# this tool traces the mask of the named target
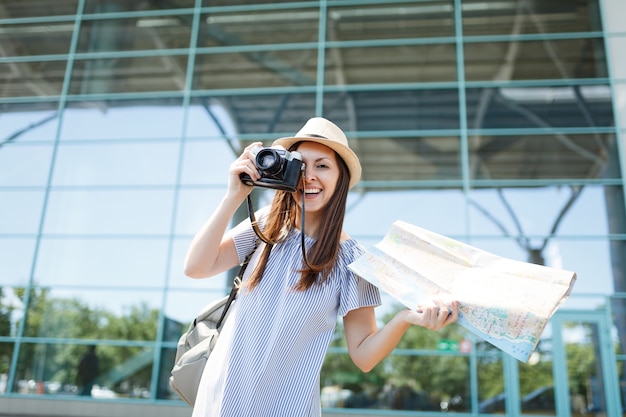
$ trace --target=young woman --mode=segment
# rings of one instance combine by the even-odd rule
[[[277,191],[270,207],[255,214],[261,230],[274,244],[261,243],[256,250],[245,273],[241,290],[206,366],[199,388],[192,417],[226,416],[291,417],[320,416],[320,370],[339,315],[343,318],[346,341],[350,357],[361,370],[368,372],[391,352],[411,324],[437,330],[457,320],[459,307],[453,302],[449,305],[439,302],[401,311],[381,329],[377,328],[374,307],[380,304],[378,289],[352,273],[347,267],[361,252],[357,242],[342,230],[348,191],[360,180],[361,167],[342,130],[325,118],[312,118],[295,136],[276,140],[274,144],[301,153],[305,168],[297,192]],[[239,264],[254,250],[257,238],[249,219],[226,231],[234,213],[253,188],[240,181],[240,174],[245,173],[255,181],[260,179],[253,150],[262,143],[254,143],[230,166],[228,191],[216,210],[192,241],[185,263],[185,274],[193,278],[203,278],[215,275]],[[302,253],[301,215],[304,219],[306,262]]]

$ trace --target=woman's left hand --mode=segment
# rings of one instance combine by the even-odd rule
[[[409,323],[433,330],[438,330],[448,325],[457,321],[458,317],[458,305],[456,301],[453,301],[448,304],[441,301],[436,301],[432,304],[426,305],[419,305],[416,310],[405,310],[405,320]]]

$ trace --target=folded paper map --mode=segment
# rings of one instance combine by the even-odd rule
[[[458,323],[479,337],[521,361],[527,362],[550,318],[569,295],[576,279],[574,272],[504,258],[452,239],[401,221],[396,221],[383,239],[348,266],[353,272],[367,280],[407,307],[414,309],[419,304],[437,299],[458,301],[459,315]]]

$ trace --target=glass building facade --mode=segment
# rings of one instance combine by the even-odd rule
[[[228,167],[248,142],[292,135],[313,115],[328,117],[344,129],[363,164],[363,179],[350,195],[345,230],[367,247],[381,240],[395,219],[412,223],[505,257],[575,271],[578,277],[571,296],[549,323],[530,361],[522,364],[457,325],[435,333],[412,328],[392,355],[367,375],[349,363],[340,324],[323,369],[320,388],[326,415],[352,414],[356,408],[370,416],[443,413],[574,416],[622,416],[626,399],[626,216],[624,190],[626,119],[626,22],[626,5],[620,0],[255,1],[251,0],[0,0],[0,405],[22,401],[24,411],[33,399],[176,405],[186,407],[167,386],[177,341],[196,312],[209,301],[227,292],[230,274],[199,281],[183,276],[182,261],[191,239],[226,192]],[[79,399],[78,362],[91,345],[99,356],[99,373],[90,396]],[[377,313],[381,323],[399,306],[387,297]],[[255,192],[258,205],[271,201],[271,191]]]

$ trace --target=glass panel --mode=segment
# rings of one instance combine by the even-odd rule
[[[43,238],[40,245],[35,274],[37,284],[42,286],[61,285],[83,285],[133,287],[160,287],[164,285],[168,251],[168,242],[163,239],[134,239],[130,240],[110,239],[103,240],[91,239],[86,240]]]
[[[177,99],[161,99],[157,100],[119,101],[71,102],[65,110],[61,135],[61,140],[122,139],[170,139],[179,138],[183,129],[183,110],[181,101]]]
[[[567,371],[571,411],[573,417],[579,417],[586,416],[590,412],[596,415],[606,415],[607,408],[606,399],[607,387],[604,386],[604,371],[602,367],[601,357],[603,353],[597,344],[600,339],[598,323],[581,321],[582,322],[566,321],[561,328],[567,363]]]
[[[611,58],[612,71],[611,73],[612,77],[626,79],[626,60],[618,58],[622,55],[622,51],[626,51],[626,36],[618,37],[617,36],[608,38],[609,45]]]
[[[128,11],[161,10],[168,8],[169,9],[182,8],[190,8],[194,7],[194,0],[168,0],[166,4],[162,2],[130,2],[127,0],[85,0],[84,13],[104,13]]]
[[[170,373],[175,362],[176,349],[172,348],[165,348],[161,350],[161,362],[159,368],[159,384],[156,395],[158,399],[162,399],[182,401],[172,389],[169,384]],[[182,334],[182,329],[181,332],[177,334]]]
[[[193,78],[193,88],[200,90],[238,88],[258,88],[315,85],[317,68],[317,49],[303,49],[294,51],[257,51],[233,53],[200,54],[196,56]]]
[[[8,380],[9,369],[12,359],[14,344],[10,343],[0,342],[0,394],[4,394],[9,392],[9,387],[7,386]]]
[[[153,17],[95,20],[84,20],[81,24],[80,33],[76,52],[95,52],[141,50],[187,48],[190,44],[191,16],[172,16],[162,15]]]
[[[187,55],[168,56],[119,58],[113,59],[108,58],[87,60],[78,60],[74,62],[69,90],[69,94],[129,93],[137,92],[166,91],[183,91],[185,83],[187,60]]]
[[[37,103],[15,104],[2,104],[2,117],[0,117],[0,144],[4,146],[14,142],[20,143],[32,141],[47,141],[54,140],[56,136],[58,124],[58,115],[57,111],[58,105],[57,101],[45,102],[41,101]],[[6,88],[6,81],[3,81],[3,88]],[[0,63],[0,74],[2,71],[2,67]]]
[[[185,145],[182,169],[181,184],[205,185],[218,186],[220,189],[226,185],[228,181],[228,172],[231,163],[235,161],[238,156],[230,147],[225,139],[211,139],[200,142],[198,141],[187,141]]]
[[[509,236],[519,235],[520,245],[525,248],[541,247],[545,244],[544,240],[554,234],[561,235],[590,235],[603,236],[608,233],[606,216],[589,216],[589,213],[606,213],[606,209],[602,187],[589,187],[581,188],[579,193],[567,187],[557,186],[520,188],[495,188],[472,190],[470,196],[472,229],[483,235],[491,234]],[[529,236],[537,236],[534,242]],[[535,204],[539,200],[543,204]]]
[[[623,32],[625,28],[624,21],[625,20],[621,17],[626,15],[626,3],[620,0],[603,0],[602,2],[604,14],[603,15],[607,32]]]
[[[616,158],[610,158],[609,151],[615,148],[615,136],[602,134],[567,134],[560,133],[553,135],[524,135],[504,136],[476,135],[469,138],[471,157],[470,175],[477,179],[545,179],[619,177],[619,172],[612,172],[606,169],[608,162],[617,162]],[[614,166],[619,171],[619,164]]]
[[[613,322],[613,330],[612,334],[615,336],[616,352],[619,355],[626,355],[626,294],[622,292],[621,294],[615,294],[610,299],[610,305]],[[626,362],[622,363],[623,368],[618,367],[620,379],[624,384],[626,389]]]
[[[74,186],[95,185],[173,185],[176,181],[180,144],[176,142],[123,143],[119,142],[99,143],[91,143],[84,145],[67,142],[59,146],[53,178],[53,185],[70,185]]]
[[[329,85],[344,85],[378,83],[407,83],[456,81],[457,74],[456,67],[455,44],[448,44],[387,46],[360,48],[329,48],[326,56],[325,83]],[[401,104],[395,104],[400,109]]]
[[[9,144],[5,146],[0,146],[0,186],[6,185],[13,186],[42,186],[47,185],[51,161],[52,149],[52,145],[16,144]]]
[[[620,127],[626,128],[626,83],[616,83],[614,91],[615,95],[616,106],[617,118],[619,119]],[[624,140],[623,138],[626,137],[626,130],[622,130],[620,133],[620,137]]]
[[[140,346],[113,346],[101,344],[95,345],[95,352],[97,359],[97,376],[91,389],[78,382],[77,378],[79,363],[89,349],[87,345],[47,344],[34,344],[26,343],[21,346],[16,378],[16,393],[27,394],[82,395],[82,390],[86,388],[86,395],[98,399],[132,398],[147,399],[151,388],[152,365],[154,353],[152,348]]]
[[[0,191],[0,201],[3,201],[0,205],[0,234],[25,234],[29,233],[33,234],[38,232],[41,220],[44,195],[44,191]]]
[[[40,2],[36,3],[36,8],[32,1],[22,1],[4,1],[0,10],[0,18],[4,19],[11,18],[23,18],[43,16],[43,17],[52,16],[72,15],[76,13],[78,2],[78,0],[65,0],[61,2]]]
[[[614,123],[610,90],[609,86],[601,85],[596,86],[496,88],[472,89],[467,90],[468,127],[472,129],[487,128],[500,128],[504,129],[521,128],[535,128],[540,129],[564,127],[612,127]]]
[[[482,0],[463,0],[463,32],[465,36],[478,35],[507,34],[532,34],[598,31],[602,31],[598,0],[585,0],[577,2],[563,1],[546,1],[521,4],[515,0],[509,0],[494,2],[486,2]]]
[[[18,328],[24,316],[24,292],[23,287],[0,286],[0,336],[5,337],[16,337],[18,332]],[[6,350],[0,352],[0,375],[6,376],[8,369],[4,368],[9,366],[11,362],[11,357],[7,360],[5,356]],[[0,344],[0,349],[7,349],[8,345]],[[2,384],[2,377],[0,376],[0,387]],[[0,392],[2,392],[1,387]]]
[[[169,234],[172,212],[173,190],[162,191],[158,190],[124,190],[86,191],[79,190],[75,191],[51,191],[45,223],[44,233],[85,235],[92,234],[120,234],[127,235],[132,234],[165,235]]]
[[[286,3],[290,3],[294,0],[255,0],[251,1],[249,0],[203,0],[203,7],[225,6],[238,5],[261,4],[266,4],[270,5],[273,4]]]
[[[3,56],[9,57],[14,56],[23,56],[65,54],[69,52],[71,38],[74,27],[74,22],[73,20],[66,22],[27,23],[21,24],[3,25],[0,31],[0,42],[3,46]],[[35,69],[33,63],[17,63],[13,66],[25,69],[29,69],[32,73]]]
[[[505,406],[504,402],[506,397],[505,390],[504,371],[501,352],[494,352],[493,354],[481,355],[477,357],[478,394],[478,411],[481,413],[496,413],[500,414],[505,411]]]
[[[386,131],[459,129],[458,89],[438,89],[416,90],[402,89],[386,91],[355,91],[348,93],[329,93],[325,94],[324,114],[331,115],[332,120],[347,131],[357,130],[364,131]],[[353,110],[356,106],[358,116],[358,120],[354,120]],[[435,137],[433,141],[445,140],[447,139]],[[453,140],[458,142],[458,137]]]
[[[622,416],[626,416],[626,407],[624,407],[626,404],[626,361],[617,361],[618,373],[618,377],[620,386],[619,390],[621,397],[621,403],[623,406],[623,411]]]
[[[438,233],[450,235],[461,235],[466,230],[464,201],[461,190],[422,190],[400,191],[389,190],[382,192],[370,192],[358,197],[358,201],[350,206],[344,222],[344,227],[349,234],[355,236],[360,240],[364,237],[374,237],[376,243],[381,240],[388,231],[394,221],[399,220],[427,228]],[[375,212],[376,221],[372,223],[372,216]],[[445,211],[445,215],[441,214]]]
[[[608,77],[603,40],[597,38],[536,41],[521,41],[515,40],[510,42],[464,43],[465,71],[466,81],[491,80],[521,80],[587,78],[603,78]]]
[[[227,107],[219,99],[210,97],[197,97],[191,99],[191,103],[187,110],[187,123],[186,138],[217,138],[224,142],[231,142],[235,148],[239,148],[237,137],[237,130],[234,120]]]
[[[163,296],[162,291],[147,288],[137,289],[122,288],[115,290],[89,289],[87,285],[76,289],[36,288],[31,290],[30,303],[24,334],[27,337],[38,337],[72,339],[73,338],[111,340],[155,341],[159,319],[159,310]]]
[[[198,231],[217,207],[226,192],[226,186],[217,188],[205,189],[184,189],[180,191],[179,195],[177,211],[176,232],[177,235],[186,234],[192,237]]]
[[[0,89],[0,97],[14,97],[47,96],[56,96],[61,94],[63,84],[63,80],[66,64],[65,60],[59,61],[27,62],[5,63],[0,63],[0,74],[2,74],[2,89]]]
[[[198,39],[198,47],[204,47],[237,46],[242,45],[316,42],[318,37],[319,8],[301,8],[295,9],[290,7],[285,9],[263,10],[253,10],[239,11],[232,13],[211,13],[202,15]],[[262,62],[266,54],[265,52],[247,54],[250,59],[259,58]],[[307,55],[316,58],[316,50],[311,50]]]
[[[332,41],[411,38],[445,37],[454,36],[454,12],[452,1],[446,0],[442,1],[428,1],[396,3],[390,2],[380,2],[380,4],[368,4],[328,7],[328,29],[327,40]]]
[[[440,356],[406,356],[398,354],[388,357],[389,373],[381,365],[366,374],[356,371],[348,355],[344,353],[331,352],[327,355],[322,371],[321,405],[325,408],[377,409],[413,411],[471,411],[471,400],[469,396],[469,360],[464,357]]]
[[[0,285],[27,285],[30,278],[35,246],[35,239],[27,238],[6,238],[0,237]],[[2,303],[1,298],[0,296],[0,303]]]
[[[222,103],[231,116],[227,117],[213,111],[214,115],[224,126],[224,130],[228,133],[231,125],[241,140],[254,141],[269,141],[280,137],[293,135],[301,128],[308,118],[315,115],[315,105],[316,97],[315,93],[282,93],[280,94],[262,94],[215,96],[216,101],[211,103]],[[198,105],[206,107],[206,98],[193,99],[193,105]],[[189,127],[191,132],[199,131],[198,126]],[[236,116],[236,122],[231,121],[231,117]],[[212,129],[204,132],[204,134],[211,133]],[[245,135],[249,135],[249,138],[241,138]]]

